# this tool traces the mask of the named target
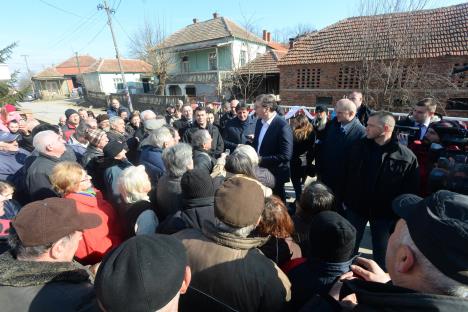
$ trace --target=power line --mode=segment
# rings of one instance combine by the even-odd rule
[[[104,25],[100,29],[85,46],[81,48],[78,52],[80,52],[80,53],[92,43],[94,42],[94,41],[104,30],[106,28],[107,22],[105,22]]]
[[[57,6],[53,4],[47,2],[43,0],[39,0],[43,3],[47,5],[60,11],[77,17],[82,18],[83,18],[83,17],[75,13],[68,11]]]
[[[61,43],[65,41],[67,39],[74,39],[74,35],[83,27],[89,22],[92,26],[92,22],[96,20],[96,17],[98,17],[97,12],[96,12],[89,17],[83,20],[81,20],[76,24],[67,29],[65,32],[58,36],[58,38],[50,44],[51,48],[53,48],[57,46]]]
[[[127,37],[130,41],[131,42],[133,42],[134,41],[131,36],[127,33],[125,29],[118,19],[117,19],[115,15],[114,14],[114,19],[122,30]]]

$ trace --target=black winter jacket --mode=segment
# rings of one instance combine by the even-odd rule
[[[211,149],[209,152],[213,157],[218,158],[224,151],[224,143],[218,128],[214,125],[208,124],[206,128],[210,134],[212,139]],[[195,121],[192,126],[187,129],[183,137],[183,142],[191,144],[191,139],[193,134],[198,130],[202,129]]]

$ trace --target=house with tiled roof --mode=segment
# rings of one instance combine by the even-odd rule
[[[169,36],[159,45],[154,49],[164,49],[171,52],[173,65],[168,72],[169,76],[166,82],[165,91],[166,95],[185,95],[200,98],[209,101],[230,96],[223,87],[223,80],[234,70],[246,64],[258,56],[263,54],[268,49],[267,42],[246,30],[227,18],[214,13],[213,18],[205,21],[193,19],[193,23],[177,31]]]
[[[116,93],[120,93],[124,90],[122,77],[119,65],[117,59],[99,59],[89,66],[86,70],[82,72],[84,81],[87,91],[98,92],[102,92],[106,94]],[[147,93],[151,90],[152,74],[152,66],[149,64],[141,60],[131,59],[121,59],[122,68],[131,94]]]
[[[71,90],[75,88],[82,87],[81,73],[87,70],[89,66],[90,66],[97,61],[94,57],[87,55],[80,55],[76,56],[73,56],[61,63],[55,66],[56,70],[64,75],[66,79],[69,90]]]
[[[71,91],[68,86],[67,79],[64,74],[60,72],[54,67],[49,67],[38,73],[34,75],[31,79],[34,86],[34,90],[39,93],[39,98],[47,100],[58,99],[62,99],[67,97],[70,95]]]
[[[382,103],[386,98],[382,96],[382,91],[376,81],[378,77],[366,80],[382,66],[388,69],[398,61],[401,67],[396,77],[390,77],[393,85],[412,92],[408,93],[400,92],[401,96],[407,96],[407,102],[415,102],[418,97],[432,96],[437,98],[449,108],[454,103],[466,102],[468,109],[468,74],[453,74],[456,69],[466,67],[468,63],[468,3],[435,9],[348,18],[299,39],[282,59],[278,63],[281,77],[280,86],[282,103],[292,105],[303,105],[314,106],[318,104],[331,105],[353,90],[360,89],[368,92],[376,108],[380,108]],[[422,87],[423,79],[441,81],[436,83]],[[409,75],[419,69],[418,77],[411,81]],[[393,104],[404,99],[393,98]],[[381,79],[386,77],[379,73]]]

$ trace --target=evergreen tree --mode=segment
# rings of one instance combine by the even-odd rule
[[[18,71],[16,71],[11,75],[11,79],[8,81],[0,81],[0,106],[2,106],[9,103],[15,105],[16,101],[20,101],[24,98],[25,94],[31,90],[31,85],[30,85],[18,91],[15,85],[17,81]],[[15,42],[11,44],[0,50],[0,63],[6,63],[10,59],[12,54],[15,47],[17,47],[17,43]]]

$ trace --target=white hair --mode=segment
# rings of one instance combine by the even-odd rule
[[[160,147],[158,148],[163,148],[165,143],[169,142],[173,140],[173,137],[169,129],[165,127],[162,127],[155,130],[149,135],[148,139],[148,143],[153,146]]]
[[[259,162],[258,154],[252,146],[243,144],[239,144],[236,148],[236,152],[237,151],[244,153],[251,161],[254,167],[258,166]]]
[[[145,110],[140,113],[140,119],[143,121],[151,119],[155,119],[156,118],[156,114],[151,110]]]
[[[52,141],[55,140],[58,134],[51,130],[46,130],[38,133],[34,136],[33,141],[33,145],[36,150],[41,153],[46,153],[48,144]]]
[[[192,135],[191,142],[193,147],[203,147],[203,145],[207,143],[211,138],[211,136],[208,130],[204,129],[202,129],[195,131]]]
[[[188,168],[191,163],[193,164],[192,153],[192,147],[188,144],[184,143],[180,143],[164,150],[162,156],[167,172],[167,174],[173,177],[180,177],[186,172]]]
[[[151,183],[143,165],[137,166],[130,166],[123,170],[121,175],[119,178],[119,189],[121,193],[121,196],[125,203],[134,203],[141,200],[145,200],[149,201],[149,197],[148,194],[143,192]]]
[[[355,113],[356,113],[357,109],[355,103],[348,99],[340,99],[336,104],[335,106],[337,107],[341,107],[343,110],[348,111]]]
[[[410,235],[406,222],[402,227],[400,234],[400,243],[405,245],[411,249],[417,262],[420,266],[422,283],[428,286],[434,293],[463,298],[468,298],[468,287],[448,277],[438,270],[422,253],[415,244]]]

